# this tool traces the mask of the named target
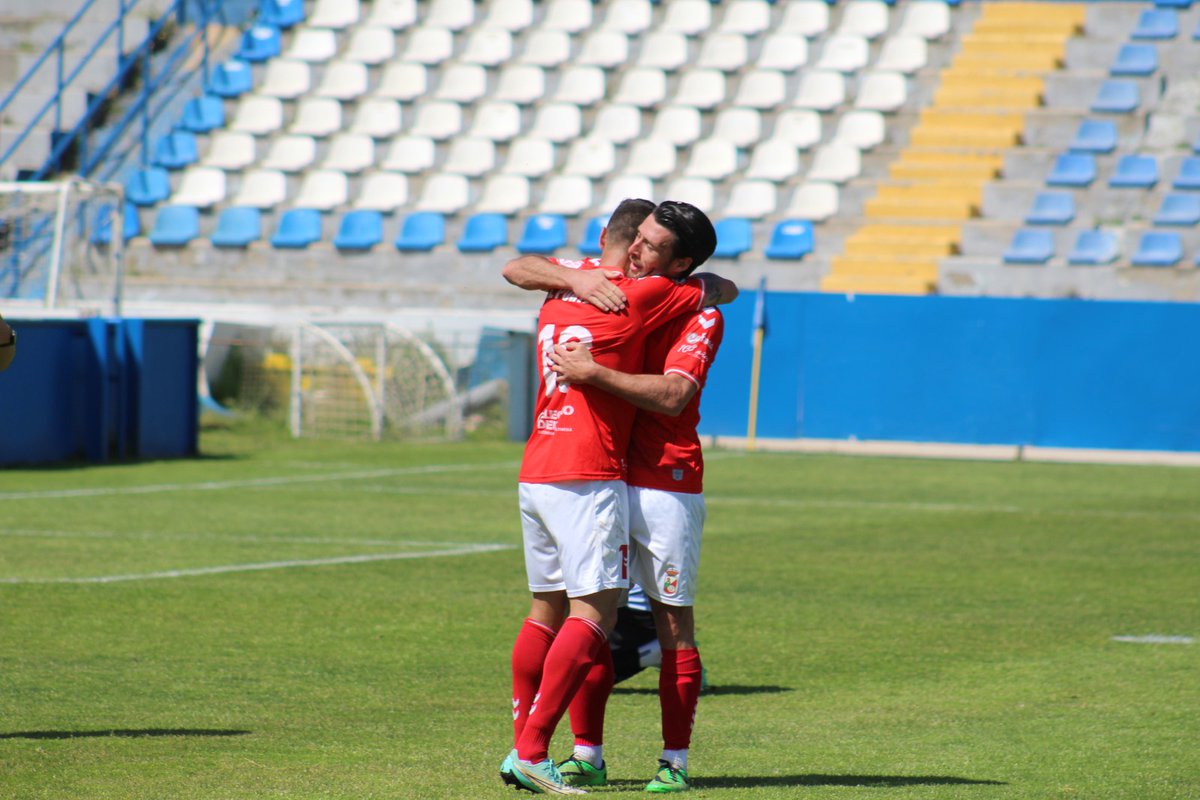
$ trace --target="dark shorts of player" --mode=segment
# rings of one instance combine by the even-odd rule
[[[639,649],[657,638],[653,615],[648,611],[635,610],[628,607],[619,607],[618,612],[617,623],[609,638],[614,664],[614,681],[619,683],[642,671]]]

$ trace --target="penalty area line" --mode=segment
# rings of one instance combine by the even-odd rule
[[[366,554],[299,560],[290,560],[171,570],[147,573],[82,577],[18,578],[0,578],[0,584],[14,585],[23,584],[104,584],[133,581],[171,579],[245,572],[277,570],[304,567],[328,566],[426,558],[460,556],[514,549],[515,545],[501,544],[483,544],[447,549],[421,552]]]

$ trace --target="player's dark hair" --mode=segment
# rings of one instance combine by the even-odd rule
[[[657,223],[668,230],[674,235],[673,250],[672,254],[674,258],[692,258],[689,267],[679,278],[689,275],[712,255],[716,248],[717,238],[713,224],[706,214],[692,204],[680,201],[664,201],[655,208],[653,214]]]
[[[655,204],[649,200],[637,198],[628,198],[620,202],[610,216],[606,226],[607,230],[606,236],[609,243],[614,241],[618,245],[627,245],[632,244],[636,237],[640,225],[655,210]]]

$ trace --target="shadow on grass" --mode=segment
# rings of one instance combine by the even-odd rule
[[[777,776],[706,776],[695,780],[694,788],[705,789],[716,789],[814,786],[832,786],[894,788],[913,786],[976,785],[1002,786],[1007,784],[1001,781],[981,780],[950,776],[916,776],[798,774]],[[608,785],[621,789],[635,789],[644,786],[645,781],[619,780],[610,780]]]
[[[742,685],[724,684],[709,686],[704,692],[702,697],[725,695],[731,696],[736,695],[773,694],[795,691],[790,687],[767,685]],[[618,686],[612,690],[612,694],[643,695],[649,695],[658,696],[658,686],[645,688],[623,687]]]
[[[7,733],[0,733],[0,739],[18,739],[57,740],[79,738],[145,738],[168,737],[229,737],[247,735],[252,732],[247,730],[201,729],[189,729],[183,728],[171,729],[148,728],[150,729],[117,729],[86,731],[27,731]]]

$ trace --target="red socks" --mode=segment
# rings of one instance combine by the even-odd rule
[[[604,721],[607,702],[614,684],[614,669],[611,648],[606,646],[601,650],[596,661],[588,672],[582,685],[569,705],[569,716],[576,743],[591,746],[601,746],[604,742]]]
[[[542,678],[544,662],[556,635],[554,630],[531,619],[526,619],[517,637],[512,654],[512,667],[514,744],[520,736],[530,712],[536,701],[538,688]]]
[[[601,649],[608,649],[607,636],[599,625],[583,618],[569,617],[554,640],[546,656],[535,706],[531,709],[523,731],[517,736],[517,748],[520,759],[535,763],[546,759],[549,742],[558,723],[593,665],[601,656]],[[700,682],[697,674],[697,691]]]
[[[701,687],[702,666],[698,648],[672,650],[663,649],[659,686],[660,703],[662,712],[662,733],[665,750],[684,750],[689,748],[696,709]]]

